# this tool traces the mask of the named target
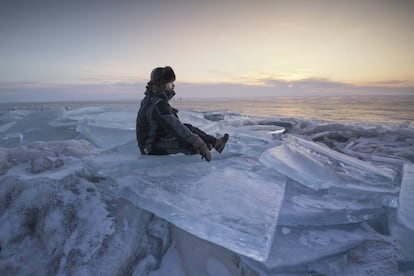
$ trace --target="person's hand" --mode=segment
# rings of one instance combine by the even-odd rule
[[[206,159],[206,161],[210,162],[212,157],[211,158],[211,154],[207,146],[203,140],[199,137],[198,137],[196,141],[192,144],[193,147],[202,157]]]

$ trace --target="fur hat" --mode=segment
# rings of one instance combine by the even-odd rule
[[[176,78],[173,69],[169,66],[165,66],[167,67],[158,67],[152,70],[151,75],[151,82],[154,84],[165,85],[166,83],[175,81]]]

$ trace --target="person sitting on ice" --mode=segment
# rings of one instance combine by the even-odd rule
[[[178,153],[191,154],[199,153],[204,158],[208,161],[212,160],[210,150],[213,148],[221,154],[229,137],[227,133],[222,137],[218,139],[204,132],[198,128],[190,124],[183,124],[179,119],[177,114],[178,110],[170,106],[169,102],[175,94],[174,89],[175,73],[171,67],[167,66],[165,67],[158,67],[152,70],[150,80],[147,84],[144,98],[141,102],[137,115],[136,124],[136,138],[140,152],[144,155],[165,155]]]

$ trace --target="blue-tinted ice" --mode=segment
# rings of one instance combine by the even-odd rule
[[[399,200],[398,217],[401,222],[410,229],[414,231],[414,165],[410,164],[405,164],[403,168],[403,175],[400,193]]]
[[[270,149],[264,152],[260,158],[260,161],[279,172],[314,190],[325,189],[332,186],[343,186],[358,189],[362,189],[381,191],[391,191],[396,177],[394,171],[388,168],[376,166],[367,162],[343,154],[339,152],[311,141],[292,135],[288,135],[284,140],[282,145]]]
[[[198,157],[174,156],[167,159],[160,157],[148,157],[135,161],[129,156],[124,154],[124,158],[111,161],[111,158],[92,158],[89,162],[90,169],[97,170],[103,175],[116,179],[122,196],[140,207],[150,211],[183,229],[197,236],[218,244],[240,254],[262,261],[267,258],[272,243],[279,212],[284,196],[285,178],[265,167],[255,159],[243,157],[234,157],[230,159],[217,159],[213,162],[207,163]]]
[[[391,127],[372,127],[361,125],[332,124],[296,119],[250,117],[229,112],[205,113],[180,110],[180,118],[216,136],[229,132],[231,137],[222,155],[213,151],[213,162],[207,163],[197,155],[141,156],[136,147],[134,128],[137,107],[133,104],[121,107],[51,108],[41,107],[0,111],[0,148],[0,173],[0,274],[5,275],[9,272],[46,274],[51,271],[73,274],[113,275],[125,273],[123,268],[128,267],[138,276],[155,268],[169,242],[168,226],[159,216],[195,235],[252,258],[242,258],[241,262],[249,262],[256,271],[267,273],[309,274],[310,271],[325,275],[364,275],[368,270],[377,275],[397,275],[411,269],[397,265],[398,260],[409,265],[414,262],[412,233],[413,225],[413,174],[414,130],[407,125]],[[152,219],[156,221],[158,235],[150,232]],[[397,253],[404,248],[401,260]],[[158,215],[154,217],[143,209]],[[136,260],[137,254],[144,259]]]

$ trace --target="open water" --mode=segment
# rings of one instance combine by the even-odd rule
[[[216,98],[196,99],[180,98],[178,92],[176,96],[171,102],[171,105],[179,109],[188,109],[200,111],[220,111],[241,113],[247,115],[276,117],[287,118],[300,118],[312,120],[319,120],[344,123],[357,123],[383,125],[401,125],[414,127],[414,95],[402,96],[364,96],[296,97],[252,98]],[[108,106],[117,106],[121,105],[130,108],[139,107],[140,99],[138,95],[137,100],[104,102],[72,102],[50,103],[4,104],[0,104],[0,110],[7,108],[20,108],[37,106],[41,107],[54,106],[65,106],[70,107],[107,105]]]
[[[177,107],[192,109],[203,111],[229,111],[238,112],[250,115],[298,118],[332,121],[348,123],[360,123],[394,125],[414,125],[414,96],[343,96],[339,97],[290,97],[246,99],[228,99],[186,100],[174,100],[173,105]]]

